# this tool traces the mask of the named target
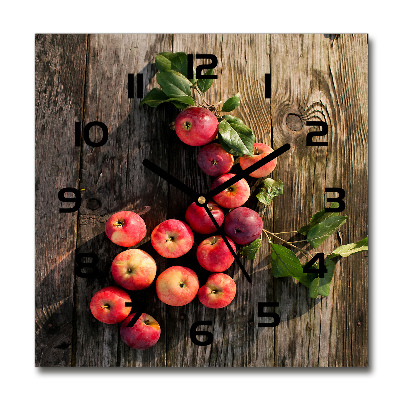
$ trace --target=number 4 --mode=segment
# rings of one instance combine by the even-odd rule
[[[324,258],[324,253],[317,253],[312,259],[303,266],[303,272],[306,273],[313,273],[313,274],[317,273],[319,278],[323,278],[324,274],[328,272],[325,265]],[[319,268],[313,268],[314,264],[316,263],[319,262]]]

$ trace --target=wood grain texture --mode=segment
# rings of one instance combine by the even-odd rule
[[[292,146],[289,154],[284,157],[286,164],[280,163],[273,174],[285,182],[285,194],[274,202],[274,231],[292,231],[307,223],[313,214],[328,205],[325,200],[325,188],[343,188],[346,192],[346,214],[350,215],[347,223],[341,230],[344,244],[357,241],[367,236],[367,167],[367,116],[366,71],[367,49],[365,36],[351,36],[343,35],[333,44],[322,35],[273,35],[271,41],[272,63],[272,86],[273,144],[276,148],[287,142]],[[366,280],[367,274],[365,256],[361,254],[341,261],[337,266],[330,295],[326,298],[313,300],[309,299],[303,286],[284,280],[277,280],[275,284],[282,304],[281,313],[282,322],[277,328],[276,366],[367,366],[366,348],[366,330],[350,334],[355,328],[357,320],[365,320],[367,311]],[[306,126],[304,121],[319,120],[328,122],[328,147],[307,147],[305,139],[308,131],[319,129]],[[327,254],[340,244],[338,237],[332,236],[317,250]],[[298,115],[303,123],[301,130],[291,130],[287,123],[288,114]],[[346,283],[362,285],[363,290],[351,290]],[[336,53],[344,47],[348,47],[339,62]],[[356,181],[347,175],[360,171]],[[357,69],[362,70],[360,80],[354,74]],[[356,152],[359,159],[356,163],[352,159]],[[358,121],[349,124],[349,120]]]
[[[74,146],[74,122],[80,119],[82,114],[86,51],[86,35],[37,35],[35,39],[35,102],[36,106],[35,123],[36,134],[35,143],[35,194],[36,198],[35,209],[35,226],[36,288],[35,292],[36,314],[36,338],[35,365],[40,366],[70,366],[72,350],[73,312],[74,251],[76,246],[77,213],[59,213],[59,207],[72,207],[72,203],[61,203],[58,199],[58,191],[63,188],[78,188],[79,168],[79,148]]]
[[[263,217],[265,229],[275,232],[295,230],[308,222],[313,213],[325,207],[325,187],[344,187],[348,223],[340,228],[341,235],[330,238],[318,249],[327,253],[337,246],[362,239],[367,235],[368,192],[367,143],[368,131],[368,60],[366,35],[341,35],[333,41],[323,35],[208,34],[136,35],[46,35],[36,37],[36,282],[37,345],[36,366],[184,367],[368,366],[368,260],[364,253],[341,260],[337,265],[329,298],[309,299],[307,289],[287,279],[274,279],[270,271],[270,248],[266,240],[255,261],[244,263],[254,283],[249,285],[237,265],[226,271],[237,283],[237,295],[233,303],[223,311],[204,308],[197,299],[180,308],[163,305],[156,297],[155,283],[141,293],[128,292],[137,308],[142,307],[161,324],[162,335],[158,344],[148,351],[131,350],[121,341],[117,325],[103,325],[92,317],[89,308],[90,299],[98,289],[114,284],[110,270],[112,259],[124,249],[111,243],[104,234],[104,225],[109,216],[119,210],[149,211],[143,215],[148,229],[146,238],[137,246],[151,254],[157,262],[158,274],[171,265],[185,265],[195,270],[202,285],[209,274],[199,266],[195,257],[196,247],[206,236],[196,235],[194,248],[186,255],[176,260],[165,260],[152,249],[149,236],[154,227],[167,218],[183,219],[191,199],[144,168],[141,163],[146,157],[198,191],[208,191],[213,180],[199,169],[196,160],[199,148],[184,145],[168,126],[179,112],[172,106],[139,107],[140,98],[127,99],[128,74],[143,74],[146,92],[156,86],[154,56],[161,51],[183,51],[194,54],[213,54],[218,57],[217,80],[204,97],[210,103],[223,101],[240,91],[242,103],[233,113],[253,129],[257,140],[277,148],[285,143],[291,143],[291,150],[280,157],[272,177],[284,181],[284,195],[276,198],[273,207],[259,206],[254,191],[246,206],[256,209]],[[81,146],[74,147],[74,121],[82,121],[82,127],[93,121],[102,121],[108,128],[108,142],[102,147],[91,147],[81,140]],[[75,256],[80,253],[95,253],[98,257],[100,274],[94,279],[77,278],[73,273]],[[78,213],[58,214],[57,192],[64,187],[76,187],[82,192],[82,204]],[[327,121],[329,146],[309,148],[305,144],[306,133],[319,128],[305,126],[305,121]],[[279,302],[280,325],[274,328],[260,328],[257,323],[265,321],[257,315],[258,302]],[[197,321],[211,321],[211,327],[201,327],[214,333],[211,346],[197,346],[190,340],[190,327]],[[264,98],[264,77],[267,72],[272,76],[272,100]],[[97,126],[90,130],[90,140],[99,141],[103,134]],[[249,179],[250,186],[256,187],[257,179]],[[63,135],[53,134],[62,129]]]
[[[84,206],[79,210],[78,231],[78,251],[98,253],[102,278],[90,283],[78,278],[76,290],[77,298],[77,333],[76,366],[161,366],[165,364],[165,328],[159,345],[146,352],[132,350],[121,342],[118,325],[109,326],[98,323],[88,311],[90,300],[94,293],[102,287],[114,285],[110,270],[113,258],[124,249],[114,244],[104,235],[104,224],[110,215],[122,209],[141,212],[148,205],[152,210],[143,215],[149,233],[139,247],[151,254],[160,268],[166,263],[152,248],[149,242],[149,235],[156,225],[166,219],[168,210],[167,203],[168,188],[165,182],[144,169],[141,161],[147,157],[156,162],[163,168],[168,168],[168,137],[164,134],[167,128],[165,112],[144,107],[139,109],[139,99],[129,100],[127,94],[128,73],[137,74],[142,72],[146,85],[155,74],[154,55],[172,46],[169,36],[149,35],[93,35],[89,41],[89,59],[87,67],[84,124],[97,120],[105,123],[109,131],[108,142],[102,147],[93,147],[83,144],[82,154],[81,183],[86,199],[95,198],[101,206],[94,210]],[[147,300],[136,293],[130,292],[133,302],[145,306],[149,313],[162,324],[165,320],[165,307],[156,299],[154,284],[146,290]],[[93,141],[99,141],[102,133],[93,128]]]

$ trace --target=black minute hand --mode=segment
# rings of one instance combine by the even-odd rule
[[[191,197],[196,201],[201,195],[165,171],[152,162],[145,158],[142,163],[147,168],[180,190]]]
[[[208,202],[216,195],[229,187],[240,180],[246,177],[251,173],[255,171],[262,166],[267,163],[271,161],[285,152],[290,149],[290,144],[287,143],[271,153],[261,159],[249,167],[241,171],[234,176],[217,187],[209,192],[205,197]]]

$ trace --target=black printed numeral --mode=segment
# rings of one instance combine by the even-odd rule
[[[328,135],[328,126],[326,122],[320,121],[306,121],[306,125],[309,126],[317,126],[322,127],[322,131],[318,131],[308,132],[306,139],[306,145],[309,146],[328,146],[328,142],[322,142],[324,141],[319,142],[315,142],[313,141],[313,137],[318,136],[324,136]]]
[[[218,64],[218,60],[216,56],[212,54],[196,54],[196,59],[207,59],[211,60],[211,64],[202,64],[197,66],[196,69],[196,79],[216,79],[219,77],[216,75],[202,75],[201,72],[203,70],[207,70],[215,68]],[[193,54],[188,54],[188,79],[193,79],[194,59]]]
[[[191,326],[190,333],[190,337],[193,343],[199,346],[205,346],[210,345],[213,341],[213,333],[208,331],[196,330],[199,326],[204,325],[211,326],[213,322],[209,321],[197,321]],[[203,341],[198,340],[197,337],[198,335],[202,335],[206,337],[207,338]]]
[[[103,123],[98,121],[94,121],[89,123],[84,127],[83,138],[86,144],[93,147],[98,147],[103,146],[107,142],[108,138],[108,130],[107,126]],[[90,129],[95,126],[100,127],[103,133],[102,138],[99,142],[94,142],[90,139],[89,134]],[[75,122],[75,146],[80,146],[81,138],[81,122]]]
[[[317,253],[312,259],[303,266],[303,272],[305,273],[309,273],[318,274],[319,279],[320,278],[324,278],[324,274],[328,272],[325,265],[324,257],[324,253]],[[313,268],[313,265],[318,262],[319,264],[319,268]]]
[[[340,212],[344,210],[345,208],[345,203],[343,200],[345,196],[345,190],[341,188],[325,188],[325,192],[328,193],[332,193],[330,192],[337,193],[339,197],[328,197],[326,200],[329,202],[335,202],[339,203],[339,207],[335,208],[325,208],[326,213],[327,212]]]
[[[79,190],[74,188],[62,188],[58,193],[58,197],[61,202],[71,202],[76,204],[73,207],[69,208],[59,208],[59,212],[62,213],[67,213],[74,212],[78,210],[81,204],[81,194]],[[65,197],[66,192],[67,193],[71,193],[75,195],[74,199],[70,197]]]
[[[259,302],[258,305],[258,317],[261,318],[267,317],[268,318],[273,318],[273,322],[262,322],[258,323],[258,327],[274,327],[279,325],[280,321],[280,317],[276,312],[266,311],[265,308],[268,308],[273,307],[271,308],[279,307],[279,303],[277,302]]]
[[[265,98],[271,98],[271,74],[265,74]]]
[[[126,326],[127,327],[133,327],[135,324],[137,322],[144,311],[144,310],[139,308],[135,313],[134,317],[132,318]],[[125,302],[125,307],[134,307],[134,306],[133,302]]]
[[[144,74],[140,73],[136,75],[136,97],[135,94],[135,83],[134,74],[128,74],[128,98],[143,98],[144,96],[144,86],[143,75]]]

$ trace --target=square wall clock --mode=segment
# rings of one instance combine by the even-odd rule
[[[35,38],[35,254],[36,258],[35,365],[43,367],[368,367],[368,36],[364,34],[37,34]]]

